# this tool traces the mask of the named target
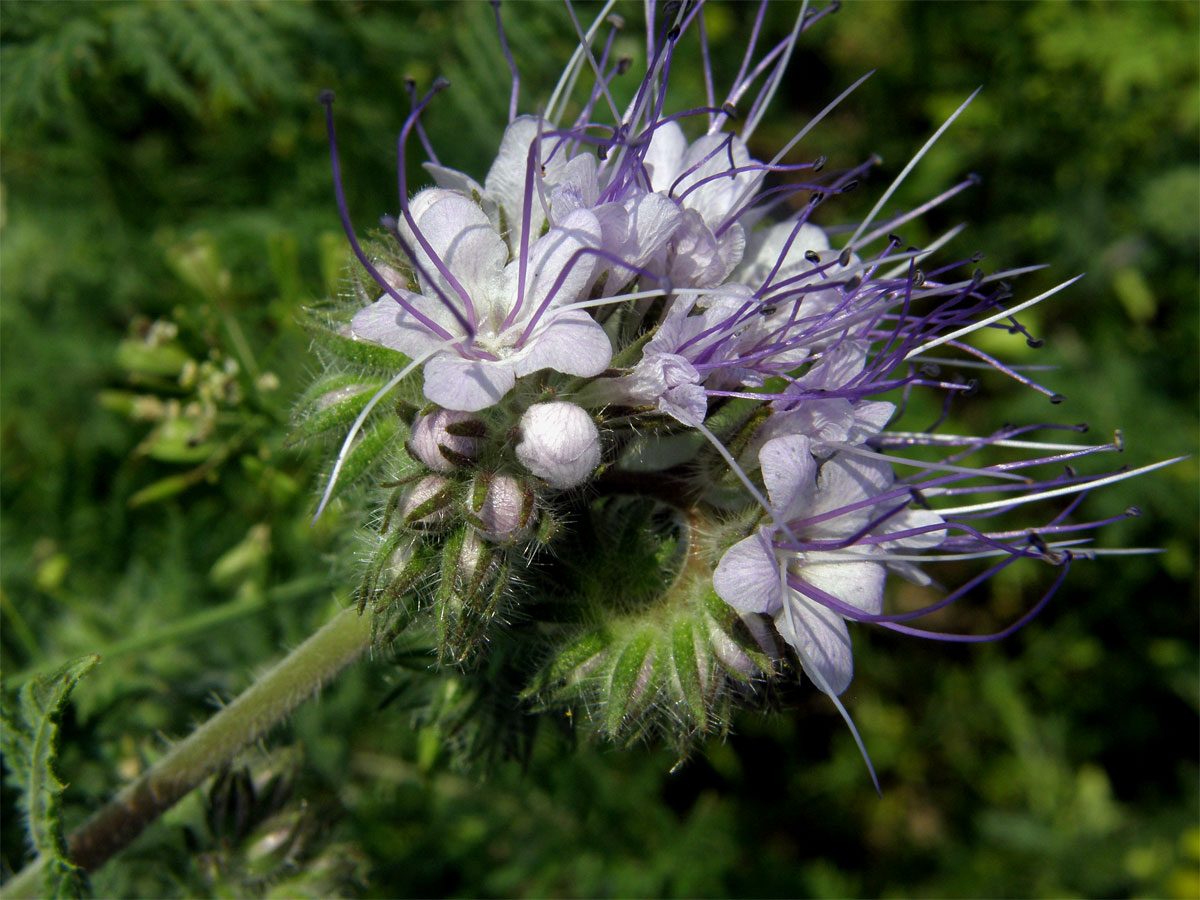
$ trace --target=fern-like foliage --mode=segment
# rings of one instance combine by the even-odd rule
[[[84,79],[95,77],[102,68],[135,76],[143,82],[147,93],[197,116],[208,110],[255,110],[263,100],[288,96],[299,80],[283,39],[297,19],[292,11],[276,9],[290,4],[134,3],[15,4],[5,15],[0,83],[5,97],[5,125],[52,118],[73,101]]]
[[[0,748],[3,752],[8,782],[19,792],[33,850],[45,859],[44,888],[47,897],[81,897],[86,889],[85,873],[69,859],[61,821],[61,796],[66,786],[56,771],[59,720],[75,684],[100,660],[97,655],[89,655],[73,661],[50,675],[34,678],[22,685],[15,697],[4,694],[0,700],[0,715],[3,725],[0,735]]]

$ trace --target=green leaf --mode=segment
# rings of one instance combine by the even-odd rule
[[[308,324],[307,329],[314,342],[319,348],[344,361],[356,365],[388,372],[397,372],[404,368],[410,361],[408,357],[397,351],[378,345],[356,340],[338,333],[332,323],[328,324],[314,318]]]
[[[32,848],[46,860],[44,889],[50,897],[81,897],[86,887],[83,871],[70,861],[62,828],[60,800],[66,786],[56,771],[59,720],[75,683],[100,660],[93,654],[68,663],[53,674],[32,679],[21,687],[15,697],[3,696],[0,700],[0,716],[3,722],[0,741],[6,763],[8,783],[19,792]]]

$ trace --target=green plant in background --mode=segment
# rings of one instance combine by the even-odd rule
[[[328,618],[329,553],[343,561],[370,545],[342,543],[362,501],[352,493],[307,529],[315,457],[285,445],[283,423],[311,365],[297,308],[310,297],[335,293],[344,251],[328,229],[328,178],[318,122],[301,108],[325,84],[337,85],[352,119],[341,146],[357,211],[390,206],[377,133],[395,129],[405,73],[453,82],[422,119],[449,167],[484,173],[508,108],[507,68],[485,7],[453,31],[445,10],[292,6],[47,6],[10,3],[3,11],[5,70],[30,73],[5,83],[4,654],[10,685],[92,649],[105,661],[77,690],[62,742],[66,825],[160,755],[153,733],[181,734],[205,713],[209,693],[236,694],[246,671]],[[1194,567],[1194,515],[1171,494],[1194,495],[1194,473],[1176,467],[1131,494],[1150,514],[1114,530],[1109,541],[1168,545],[1166,560],[1133,560],[1076,571],[1034,633],[970,656],[889,643],[860,630],[852,708],[888,789],[872,801],[849,736],[828,738],[829,714],[818,705],[795,717],[735,716],[732,737],[667,777],[676,755],[571,753],[512,706],[511,669],[429,670],[433,630],[415,629],[291,718],[288,738],[306,749],[290,792],[324,811],[316,831],[257,776],[227,776],[204,798],[192,795],[92,884],[99,894],[225,893],[706,894],[714,893],[1187,894],[1195,752],[1165,736],[1195,720],[1194,649],[1180,637],[1176,600]],[[1136,464],[1192,449],[1190,352],[1196,321],[1181,218],[1132,169],[1186,178],[1195,64],[1172,36],[1196,26],[1186,7],[1110,6],[1100,19],[1054,7],[865,6],[805,35],[824,55],[805,58],[802,44],[780,96],[802,121],[870,64],[882,68],[820,128],[834,169],[881,148],[891,171],[980,79],[962,76],[963,55],[928,49],[967,44],[998,71],[977,103],[895,197],[899,207],[924,201],[965,168],[985,162],[979,244],[1013,265],[1054,257],[1058,272],[1107,263],[1085,297],[1115,290],[1114,316],[1061,314],[1032,324],[1069,368],[1044,377],[1095,425],[1119,421],[1162,437]],[[505,24],[530,97],[574,43],[569,15],[552,8]],[[613,560],[645,551],[628,578],[672,564],[679,533],[650,518],[659,547],[620,536],[640,526],[631,509],[607,509]],[[1037,587],[1018,575],[993,579],[988,603],[937,624],[983,634],[1017,615]],[[1016,199],[1083,175],[1057,141],[1096,149],[1072,208],[1026,224]],[[525,578],[563,574],[582,521],[539,498],[536,513],[557,556],[536,558]],[[706,10],[715,70],[734,72],[744,46],[737,7]],[[1076,52],[1093,26],[1136,32],[1147,38],[1105,62]],[[798,128],[773,113],[749,143],[752,158],[768,159]],[[301,401],[311,423],[337,404],[371,396],[328,382]],[[1040,118],[1056,91],[1074,91],[1069,107],[1105,111],[1129,130],[1099,128],[1106,116]],[[859,190],[821,212],[823,225],[861,218],[879,193]],[[989,164],[1034,151],[1019,173],[1005,207]],[[464,782],[445,766],[480,753],[496,762],[486,783]],[[704,103],[700,69],[678,65],[671,86]],[[1014,418],[1046,419],[1045,407],[1020,394],[1004,399]],[[1102,357],[1113,394],[1071,381]],[[956,429],[981,434],[994,423],[964,403]],[[492,658],[505,658],[522,621],[490,634]],[[233,790],[243,792],[237,827],[213,827]],[[922,34],[921,69],[908,68],[909,45],[877,34]],[[764,30],[782,40],[797,10],[773,9]],[[1111,348],[1130,340],[1157,349],[1145,366]],[[955,223],[934,210],[928,234],[906,225],[918,245]],[[794,708],[811,698],[780,685],[770,702]],[[439,140],[465,120],[480,130],[472,142]],[[525,757],[525,777],[497,759],[497,751]],[[432,59],[430,33],[461,49]],[[87,389],[62,391],[63,361]],[[156,52],[175,70],[175,81],[144,61]],[[1180,763],[1144,771],[1146,751]],[[6,828],[6,858],[19,859],[19,835]],[[619,34],[619,52],[645,52],[631,34]],[[998,140],[981,126],[993,116],[1006,127]],[[1174,537],[1146,530],[1153,521],[1173,523]],[[371,251],[395,254],[383,232]],[[380,679],[395,684],[380,711]],[[56,215],[67,196],[82,213]],[[141,420],[124,429],[113,411]]]

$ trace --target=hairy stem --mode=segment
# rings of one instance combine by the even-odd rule
[[[209,776],[228,764],[241,750],[265,734],[357,658],[371,645],[371,620],[350,608],[341,612],[277,664],[245,692],[180,743],[135,782],[124,789],[67,838],[71,859],[86,871],[93,871],[136,838],[148,825]],[[36,897],[42,894],[41,873],[43,862],[39,857],[0,888],[0,898]]]

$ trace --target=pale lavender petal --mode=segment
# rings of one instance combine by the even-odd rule
[[[420,193],[410,202],[410,212],[421,233],[433,251],[466,292],[477,312],[488,304],[488,298],[496,292],[508,255],[507,249],[484,212],[476,203],[456,192],[433,188]],[[452,303],[463,309],[461,296],[418,243],[405,223],[401,230],[424,271],[424,277],[432,280]],[[427,296],[434,296],[435,292],[422,278],[422,289]]]
[[[687,149],[687,142],[682,129],[676,121],[670,121],[656,126],[643,158],[644,163],[649,171],[652,190],[656,192],[666,192],[681,172],[684,155]]]
[[[809,513],[817,488],[816,475],[816,463],[811,453],[809,439],[802,435],[787,435],[767,441],[759,452],[759,460],[765,485],[772,505],[781,520],[786,522]]]
[[[607,368],[612,356],[611,343],[603,328],[583,309],[548,313],[549,321],[530,337],[523,348],[508,359],[516,375],[521,376],[547,368],[567,374],[589,377],[600,374]]]
[[[566,216],[561,222],[537,240],[530,251],[527,272],[527,287],[520,315],[522,321],[535,313],[553,289],[551,308],[580,300],[587,290],[597,266],[597,257],[591,253],[576,254],[584,247],[598,248],[601,242],[601,227],[598,218],[589,210],[579,209]],[[519,260],[514,260],[507,265],[510,272],[519,272]],[[555,289],[561,275],[564,279]]]
[[[812,586],[844,603],[870,614],[879,614],[882,610],[884,585],[886,577],[886,569],[881,563],[883,558],[881,554],[863,554],[864,562],[840,561],[823,562],[829,555],[818,552],[807,554],[803,559],[803,565],[797,572],[799,577]]]
[[[515,384],[515,375],[510,361],[467,360],[447,352],[431,359],[424,365],[424,393],[429,400],[447,409],[468,412],[475,412],[495,405]]]
[[[729,605],[741,612],[774,613],[782,607],[782,588],[779,569],[766,528],[730,547],[722,557],[713,575],[713,586],[718,595]]]
[[[351,322],[351,333],[357,339],[381,345],[413,357],[426,353],[444,341],[435,335],[427,328],[404,311],[391,296],[385,294],[383,298],[356,313]],[[428,298],[406,292],[400,292],[408,302],[426,312],[430,312],[430,302]],[[461,334],[461,328],[452,322],[443,324],[454,325],[452,333]]]
[[[787,609],[781,609],[775,616],[776,627],[783,639],[796,650],[804,669],[818,686],[836,696],[845,691],[853,678],[853,659],[849,634],[842,616],[791,591]]]

